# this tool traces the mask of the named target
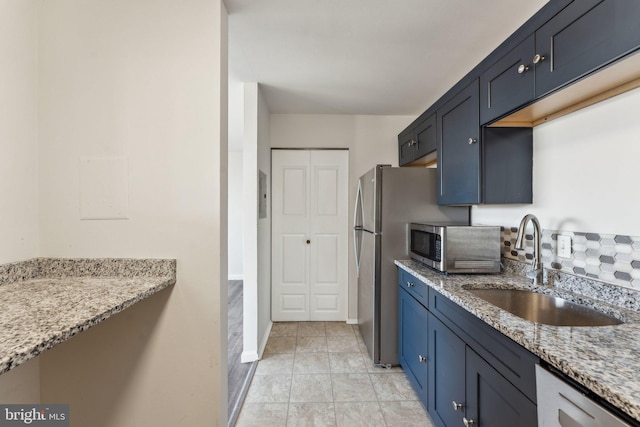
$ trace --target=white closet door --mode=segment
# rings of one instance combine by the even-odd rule
[[[297,321],[309,319],[309,251],[306,242],[308,234],[310,211],[309,191],[310,187],[310,157],[308,152],[300,150],[272,150],[272,321]]]
[[[347,150],[272,150],[272,157],[272,219],[272,320],[277,321],[322,320],[335,321],[345,321],[347,314],[347,258],[348,154]]]

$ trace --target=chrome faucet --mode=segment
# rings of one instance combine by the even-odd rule
[[[534,231],[533,235],[534,239],[534,257],[532,270],[527,272],[527,277],[533,279],[533,285],[543,285],[543,272],[541,260],[541,230],[539,222],[536,216],[532,214],[525,215],[520,224],[517,234],[515,245],[515,249],[524,249],[524,239],[526,226],[530,220],[533,225]]]

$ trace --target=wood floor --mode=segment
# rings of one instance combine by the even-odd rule
[[[228,296],[228,402],[229,426],[234,426],[250,381],[250,377],[255,370],[257,362],[249,363],[241,363],[241,357],[243,346],[243,282],[237,280],[229,281]]]

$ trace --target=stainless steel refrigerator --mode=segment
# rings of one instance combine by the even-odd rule
[[[354,243],[358,284],[358,323],[361,334],[374,363],[385,366],[398,365],[398,297],[397,269],[394,263],[394,259],[408,259],[408,223],[413,222],[469,224],[470,212],[468,207],[437,206],[437,181],[435,169],[400,167],[378,165],[360,177],[354,211]]]

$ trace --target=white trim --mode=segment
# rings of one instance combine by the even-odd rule
[[[241,355],[241,363],[246,363],[255,361],[260,359],[259,358],[258,353],[254,352],[243,352]]]
[[[267,344],[273,324],[270,320],[264,335],[260,343],[258,352],[243,352],[241,356],[241,362],[244,363],[256,361],[261,359]]]
[[[261,341],[259,348],[258,354],[260,359],[261,359],[267,344],[273,324],[273,322],[269,320],[269,323],[264,335]]]
[[[228,276],[228,280],[244,280],[244,275],[242,274],[229,274]]]
[[[348,324],[358,324],[358,319],[354,319],[348,318],[346,322]]]
[[[348,316],[349,244],[349,150],[300,150],[272,149],[272,208],[271,287],[271,319],[275,321],[343,321]],[[331,196],[335,210],[333,214],[318,222],[322,218],[315,207],[315,195],[324,182],[323,175],[315,172],[319,168],[328,168],[338,184]],[[321,233],[335,243],[335,251],[329,251],[327,245],[312,245],[308,247],[295,249],[286,243],[286,236],[294,236],[301,232],[308,237]],[[286,183],[287,171],[292,168],[308,176],[308,179],[303,179],[296,193],[289,194]],[[330,274],[336,276],[334,280],[319,282],[320,277],[315,259],[326,257],[332,261]],[[289,267],[298,264],[306,265],[295,291],[287,282]],[[281,206],[288,197],[293,197],[302,211],[301,215],[289,215]],[[330,301],[333,308],[321,309],[323,295]]]

